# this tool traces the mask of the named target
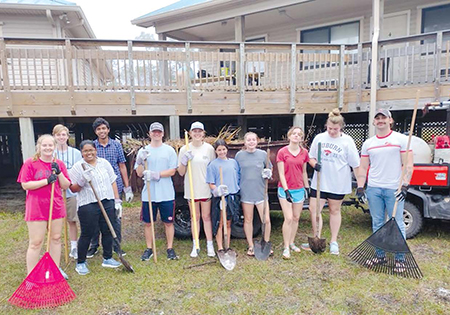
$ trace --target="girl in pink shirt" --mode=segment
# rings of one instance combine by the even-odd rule
[[[39,137],[37,141],[35,156],[26,160],[21,169],[17,180],[27,192],[26,201],[25,220],[27,224],[29,235],[29,244],[26,257],[28,275],[39,261],[39,256],[46,233],[49,217],[51,190],[52,183],[55,183],[54,198],[52,220],[52,229],[50,237],[50,255],[59,267],[61,251],[61,244],[60,239],[63,223],[63,219],[66,214],[65,206],[63,201],[61,189],[68,189],[70,184],[69,177],[66,167],[62,161],[53,159],[56,142],[52,135],[46,134]]]

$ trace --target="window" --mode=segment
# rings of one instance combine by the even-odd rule
[[[359,34],[360,24],[358,20],[357,22],[353,22],[342,24],[301,31],[301,37],[300,41],[303,43],[319,43],[342,44],[355,44],[359,42]]]
[[[444,5],[428,8],[422,9],[422,33],[436,32],[438,31],[450,29],[450,21],[448,18],[450,14],[450,5]],[[450,34],[446,34],[443,38],[444,42],[450,39]],[[435,41],[431,39],[425,41],[425,43],[430,43]]]

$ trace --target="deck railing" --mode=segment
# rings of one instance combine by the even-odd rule
[[[80,91],[127,91],[134,93],[141,91],[158,92],[184,92],[189,94],[198,91],[226,91],[239,92],[290,91],[292,107],[297,91],[338,91],[340,104],[345,90],[356,90],[360,99],[362,90],[370,88],[371,42],[354,45],[273,43],[178,42],[166,41],[132,41],[83,39],[34,39],[2,38],[0,42],[0,90],[9,93],[13,91],[60,90],[75,92]],[[437,86],[449,81],[450,57],[450,31],[445,31],[380,41],[378,51],[379,74],[376,83],[378,88],[386,88],[433,83]]]

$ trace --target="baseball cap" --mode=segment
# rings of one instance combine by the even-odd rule
[[[202,123],[198,121],[195,122],[194,121],[191,125],[190,130],[191,131],[194,129],[199,129],[204,130],[204,126],[203,123]]]
[[[158,122],[155,122],[151,124],[149,130],[150,132],[158,130],[159,131],[160,131],[164,132],[164,128],[162,124]]]
[[[378,109],[375,114],[374,117],[375,117],[380,114],[386,117],[391,118],[392,118],[392,115],[390,111],[386,109]]]

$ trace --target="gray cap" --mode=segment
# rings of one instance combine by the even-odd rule
[[[158,122],[155,122],[151,124],[149,130],[150,132],[155,131],[159,131],[164,132],[164,128],[162,124]]]
[[[204,130],[204,126],[203,123],[202,123],[198,121],[195,122],[194,121],[191,125],[190,130],[191,131],[194,129],[199,129]]]
[[[392,115],[390,111],[386,109],[385,109],[382,108],[377,110],[374,116],[375,117],[380,114],[386,117],[391,118],[392,118]]]

